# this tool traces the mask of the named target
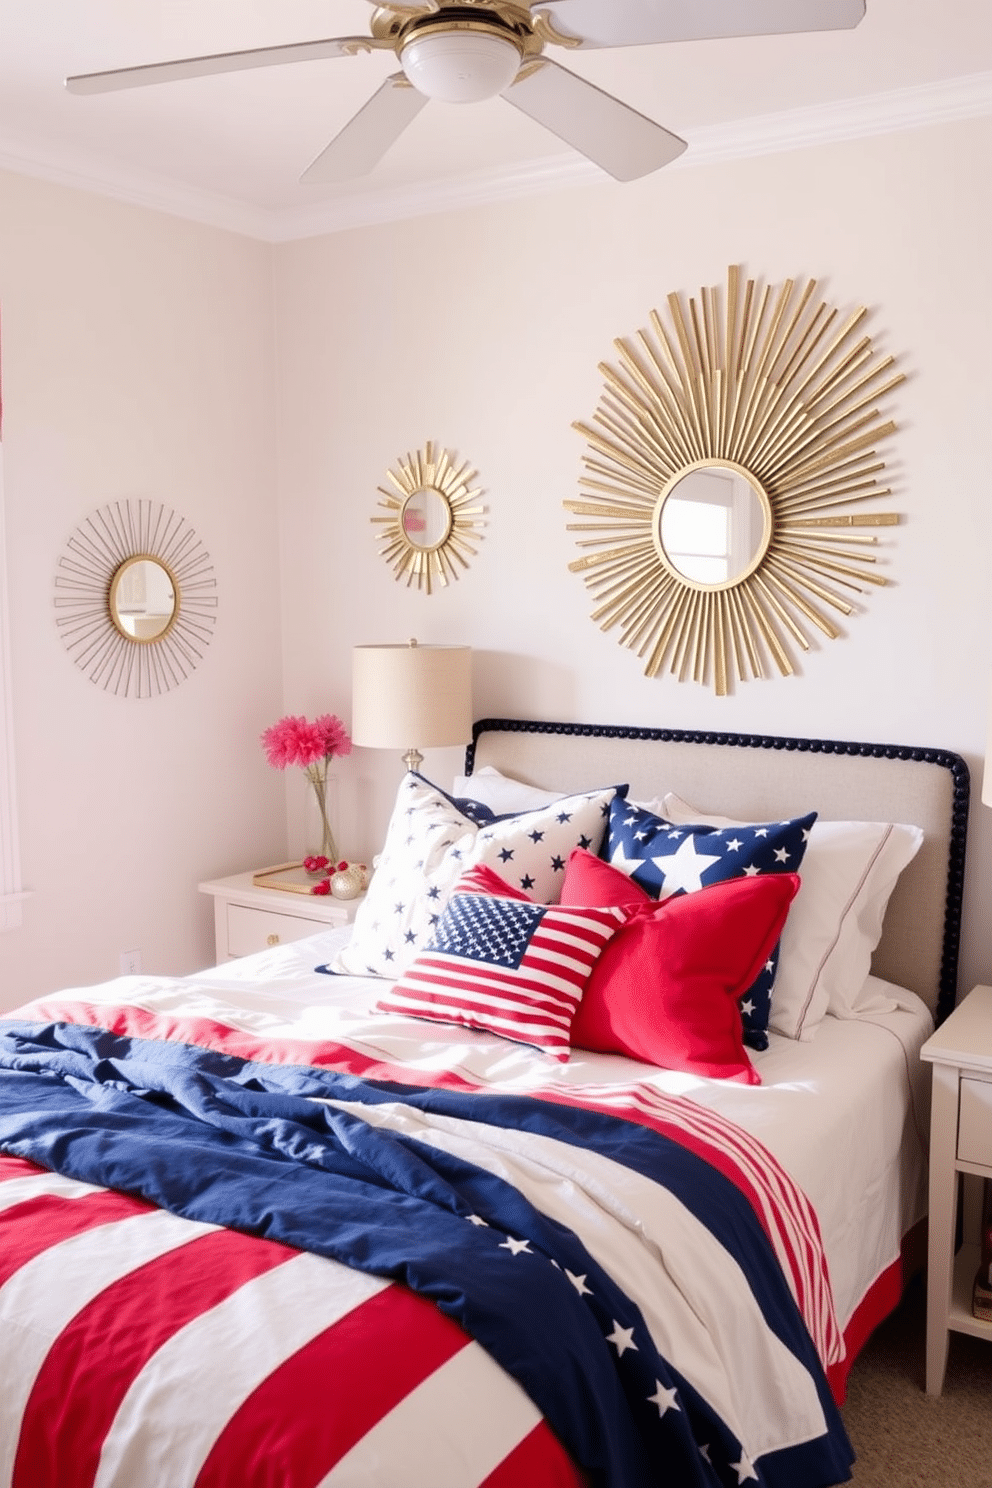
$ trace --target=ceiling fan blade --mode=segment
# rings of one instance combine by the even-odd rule
[[[327,39],[226,53],[208,55],[93,73],[69,76],[65,80],[66,89],[75,94],[95,94],[147,85],[275,65],[338,57],[376,49],[393,49],[392,42],[368,36]]]
[[[443,0],[368,0],[375,8],[385,8],[393,15],[399,15],[409,19],[438,12],[442,7]],[[451,0],[446,1],[451,4]]]
[[[864,17],[867,0],[625,0],[621,5],[615,0],[538,0],[534,12],[548,15],[556,30],[569,37],[580,38],[582,48],[616,47],[693,40],[854,28]]]
[[[430,100],[414,88],[402,73],[391,75],[316,158],[302,175],[301,182],[308,184],[327,184],[360,176],[370,171]]]
[[[621,181],[633,180],[665,166],[685,150],[686,142],[598,87],[545,57],[525,69],[501,96]]]

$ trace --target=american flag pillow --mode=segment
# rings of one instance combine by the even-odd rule
[[[629,916],[629,909],[549,906],[533,903],[505,885],[510,898],[490,891],[502,881],[492,870],[482,865],[462,876],[444,908],[431,940],[376,1007],[380,1010],[481,1030],[536,1047],[561,1063],[569,1058],[571,1024],[583,992],[601,951]]]

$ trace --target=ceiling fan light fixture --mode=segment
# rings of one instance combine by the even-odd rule
[[[415,31],[400,51],[400,63],[409,81],[418,91],[430,98],[453,103],[477,102],[497,96],[509,86],[519,70],[522,53],[516,41],[510,37],[478,24],[466,23],[457,27],[431,28]]]

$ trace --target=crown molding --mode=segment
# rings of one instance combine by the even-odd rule
[[[75,157],[9,139],[0,139],[0,169],[112,198],[271,243],[279,243],[514,200],[590,185],[615,185],[603,171],[572,151],[521,165],[396,187],[377,188],[362,184],[340,187],[332,199],[304,207],[272,211],[209,192],[197,191],[173,180],[141,174],[92,157]],[[689,148],[665,170],[669,172],[983,117],[992,114],[992,71],[860,97],[689,129]]]
[[[704,126],[695,131],[688,150],[673,165],[694,166],[817,146],[960,121],[992,114],[992,71],[877,94],[740,120],[730,125]]]
[[[666,173],[713,164],[992,115],[992,71],[929,84],[914,86],[859,98],[775,113],[685,131],[691,136],[688,149],[665,169]],[[313,208],[285,213],[273,221],[273,241],[285,241],[481,205],[487,205],[579,186],[613,184],[604,171],[572,152],[511,169],[471,174],[455,179],[377,192],[359,189]]]
[[[6,136],[0,138],[0,170],[104,197],[256,239],[278,241],[274,228],[276,214],[219,194],[199,190],[169,178],[130,169],[101,156],[85,155],[56,146],[47,147]]]
[[[287,241],[413,218],[496,204],[583,185],[612,184],[611,178],[583,157],[571,152],[510,167],[470,173],[445,179],[371,191],[366,188],[343,189],[331,200],[316,206],[285,212],[273,219],[272,241]]]

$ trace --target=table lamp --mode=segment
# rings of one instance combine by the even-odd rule
[[[414,638],[405,644],[360,645],[353,649],[352,740],[359,747],[404,749],[403,760],[407,770],[418,770],[423,760],[422,748],[445,747],[470,742],[472,735],[471,649],[466,646],[419,644]]]

